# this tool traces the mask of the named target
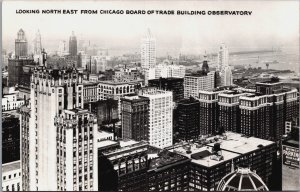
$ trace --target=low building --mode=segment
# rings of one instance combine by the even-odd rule
[[[271,179],[275,170],[276,152],[276,145],[274,142],[252,137],[246,137],[240,134],[230,132],[226,132],[225,135],[200,139],[192,143],[180,143],[169,148],[169,151],[183,155],[191,159],[189,185],[189,191],[215,191],[221,179],[231,171],[233,167],[245,164],[257,173],[271,190]]]
[[[21,186],[22,186],[21,182],[22,182],[21,176],[20,161],[18,160],[19,161],[15,161],[7,163],[2,164],[2,191],[21,191]]]

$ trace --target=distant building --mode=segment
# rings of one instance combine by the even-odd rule
[[[177,113],[177,126],[176,130],[178,133],[177,139],[183,140],[186,141],[194,139],[198,139],[200,134],[200,105],[199,101],[193,98],[188,98],[190,99],[181,100],[178,104],[176,109]]]
[[[20,122],[18,117],[4,113],[2,113],[2,154],[3,154],[2,158],[2,162],[3,164],[12,162],[20,160]]]
[[[149,103],[149,141],[150,145],[156,147],[160,148],[164,148],[173,145],[173,96],[171,91],[167,91],[159,90],[155,88],[154,89],[150,88],[146,88],[139,91],[139,95],[148,98],[150,102]]]
[[[161,77],[164,78],[174,77],[177,78],[184,78],[185,74],[185,66],[181,65],[174,65],[169,63],[170,62],[164,61],[168,63],[166,63],[162,63],[155,66],[155,78],[157,79]]]
[[[34,60],[29,58],[20,58],[16,59],[9,59],[8,62],[8,86],[14,86],[18,84],[22,84],[21,78],[23,75],[23,67],[29,65],[35,65]]]
[[[181,100],[184,99],[184,88],[183,84],[184,80],[183,78],[178,78],[168,77],[170,78],[165,78],[153,79],[148,81],[148,86],[152,87],[156,87],[159,89],[163,90],[172,91],[173,95],[173,101],[177,103]]]
[[[215,84],[214,82],[215,78],[215,72],[209,72],[206,74],[200,73],[188,75],[187,74],[184,78],[184,98],[188,98],[191,96],[197,98],[200,90],[210,90],[214,88]]]
[[[141,44],[141,67],[144,69],[154,68],[156,64],[156,40],[151,33],[150,29],[149,28],[147,32],[145,35],[142,39]]]
[[[16,58],[28,57],[28,44],[25,33],[22,28],[18,31],[17,38],[15,41],[15,54]]]
[[[222,86],[231,86],[233,83],[233,79],[231,69],[229,65],[229,54],[227,46],[223,43],[220,47],[218,53],[218,63],[217,70],[219,73],[221,81],[220,84]]]
[[[2,166],[2,191],[22,191],[21,187],[22,185],[21,172],[20,165],[20,161],[18,160],[19,161],[15,161],[7,163],[3,163]]]
[[[39,30],[38,30],[35,36],[34,41],[34,48],[33,53],[35,58],[39,59],[40,55],[41,57],[42,52],[42,48],[41,35]]]
[[[70,56],[76,56],[77,54],[77,39],[74,33],[74,31],[72,31],[72,34],[69,39],[69,52]]]
[[[121,99],[122,119],[122,138],[125,139],[132,139],[138,141],[144,140],[147,141],[149,140],[149,100],[150,99],[139,96],[133,95],[135,96],[125,96],[125,97]]]

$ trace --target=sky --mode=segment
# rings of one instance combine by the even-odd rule
[[[191,54],[202,54],[206,52],[216,52],[221,43],[226,43],[230,51],[236,51],[270,49],[274,46],[293,47],[299,47],[299,1],[293,1],[180,1],[59,1],[26,1],[3,2],[2,9],[3,48],[9,51],[14,51],[14,41],[20,28],[24,30],[31,47],[36,30],[40,30],[43,47],[50,52],[57,50],[59,42],[63,39],[67,41],[73,30],[78,39],[83,39],[104,48],[108,48],[111,53],[117,54],[140,52],[141,39],[149,27],[156,40],[157,54],[159,56],[167,54],[176,55],[180,53]],[[220,10],[237,11],[252,11],[252,16],[225,16],[199,15],[195,16],[187,15],[107,15],[100,14],[92,15],[33,14],[15,14],[19,10],[34,10],[36,9],[59,9],[126,10],[192,10],[216,11]]]

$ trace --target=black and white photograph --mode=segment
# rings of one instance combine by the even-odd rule
[[[2,23],[2,65],[2,159],[2,191],[86,191],[145,192],[168,191],[300,191],[299,148],[299,83],[300,78],[299,63],[299,24],[300,1],[296,0],[241,1],[237,0],[189,0],[141,0],[91,1],[75,0],[60,1],[54,0],[26,1],[2,0]]]

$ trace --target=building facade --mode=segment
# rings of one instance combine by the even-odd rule
[[[156,40],[153,36],[149,28],[148,30],[144,37],[142,38],[141,43],[141,67],[144,69],[154,68],[156,64]]]
[[[17,34],[17,39],[15,41],[15,54],[16,58],[28,57],[28,44],[25,33],[23,30],[24,29],[20,29]]]
[[[150,102],[149,103],[149,140],[150,145],[156,147],[160,148],[164,148],[173,145],[173,97],[172,92],[168,91],[159,90],[155,88],[146,88],[140,90],[139,95],[148,98]]]
[[[125,139],[133,139],[137,141],[139,141],[143,140],[147,141],[149,138],[148,133],[149,135],[149,99],[147,98],[142,97],[138,96],[125,96],[125,97],[121,99],[122,117],[122,138]]]
[[[165,78],[153,79],[148,81],[148,86],[152,87],[156,87],[159,89],[163,90],[172,91],[173,93],[173,101],[177,103],[181,100],[184,99],[184,88],[183,84],[184,80],[183,78],[176,78],[170,77],[172,78]]]
[[[98,177],[97,149],[94,145],[97,143],[96,136],[98,126],[96,117],[87,110],[79,109],[64,110],[60,116],[55,119],[56,133],[57,137],[56,142],[57,153],[56,151],[57,191],[92,191],[98,189]]]
[[[213,72],[209,72],[206,74],[196,74],[186,75],[184,78],[184,98],[188,98],[191,96],[197,98],[200,90],[209,90],[214,88],[215,84],[214,82],[215,78],[215,72],[211,71]]]
[[[186,141],[194,139],[198,139],[200,134],[200,102],[194,98],[190,98],[190,99],[181,100],[178,104],[176,109],[177,113],[177,123],[176,132],[178,132],[177,140],[178,139]]]
[[[2,191],[21,191],[22,181],[21,177],[20,160],[16,161],[15,161],[7,163],[3,163],[2,166]]]
[[[69,39],[69,52],[70,56],[76,56],[77,54],[77,39],[75,35],[74,31],[72,31],[72,34]]]
[[[64,70],[55,70],[40,68],[38,68],[33,72],[31,82],[30,103],[22,108],[20,117],[22,138],[21,136],[21,159],[22,179],[24,184],[22,188],[24,190],[57,190],[57,144],[57,132],[52,130],[56,130],[54,123],[55,117],[61,115],[64,109],[83,108],[83,94],[82,75],[74,69]]]

